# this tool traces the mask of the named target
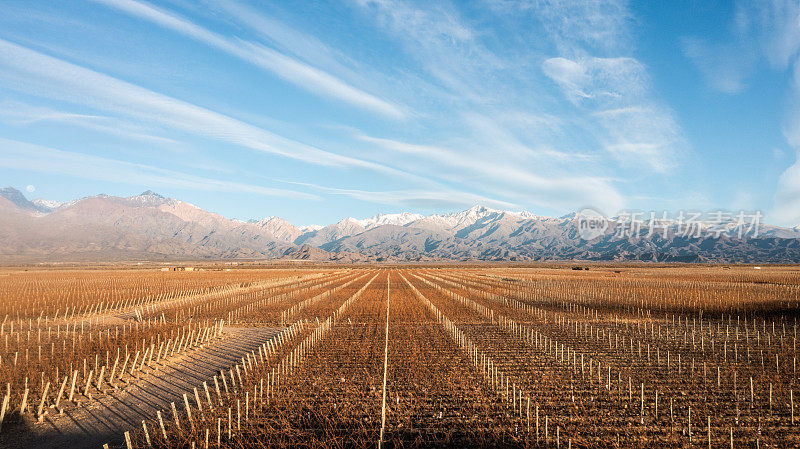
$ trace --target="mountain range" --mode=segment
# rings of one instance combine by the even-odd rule
[[[299,227],[277,216],[246,221],[230,219],[185,202],[148,191],[129,197],[97,195],[65,203],[43,200],[29,200],[19,190],[9,187],[0,190],[0,262],[175,260],[254,259],[299,259],[317,261],[362,262],[375,261],[470,261],[609,260],[618,261],[800,263],[800,227],[790,228],[760,224],[758,236],[750,236],[731,216],[719,223],[698,222],[699,233],[687,236],[680,232],[680,222],[663,220],[657,233],[643,229],[623,233],[628,222],[619,217],[608,219],[601,233],[587,237],[580,229],[582,215],[575,213],[559,218],[540,216],[527,212],[511,212],[476,206],[462,212],[424,216],[409,212],[379,215],[365,219],[346,218],[331,225]],[[721,227],[727,232],[713,232]]]

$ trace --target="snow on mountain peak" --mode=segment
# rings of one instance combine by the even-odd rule
[[[298,229],[302,232],[304,233],[317,231],[323,228],[324,226],[319,225],[315,225],[311,224],[313,225],[299,226]]]
[[[419,219],[423,218],[423,215],[409,212],[401,212],[403,213],[385,214],[380,214],[366,219],[358,220],[354,220],[367,229],[385,225],[392,225],[403,226]]]
[[[126,199],[131,203],[140,206],[144,206],[157,207],[169,203],[179,203],[180,201],[164,197],[156,193],[151,190],[147,190],[138,195],[129,197]]]
[[[42,199],[36,199],[31,202],[38,207],[44,210],[51,211],[61,206],[63,203],[58,201]]]
[[[509,212],[509,213],[520,216],[521,218],[526,219],[535,219],[542,218],[537,215],[527,211],[523,211],[519,212]]]

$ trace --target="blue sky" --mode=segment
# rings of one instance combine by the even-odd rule
[[[0,184],[36,188],[28,196],[62,201],[100,193],[127,196],[151,189],[227,216],[245,219],[279,215],[297,224],[330,223],[347,216],[362,217],[405,210],[427,213],[462,210],[476,204],[559,216],[590,205],[612,215],[621,210],[761,210],[771,224],[800,225],[800,4],[796,1],[672,1],[668,2],[487,0],[472,2],[428,2],[365,0],[298,2],[89,0],[81,3],[9,0],[0,8]]]

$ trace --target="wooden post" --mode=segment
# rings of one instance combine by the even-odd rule
[[[530,397],[528,397],[527,400],[526,417],[527,415],[527,432],[528,438],[530,435]]]
[[[27,411],[28,405],[27,400],[28,402],[29,388],[25,388],[23,395],[23,396],[20,407],[20,413],[21,415],[25,413]]]
[[[146,425],[146,421],[144,420],[142,420],[142,424],[145,437],[146,443],[148,447],[152,447],[152,446],[148,430]]]
[[[44,406],[48,391],[50,386],[50,382],[48,381],[43,391],[43,392],[39,406],[37,412],[37,417],[39,422],[42,422],[44,417]]]
[[[133,445],[132,444],[130,435],[129,431],[125,431],[124,434],[126,445],[127,449],[133,449]]]
[[[65,376],[64,381],[63,381],[58,394],[56,398],[55,405],[56,408],[59,408],[60,400],[63,394],[67,384],[69,376],[67,376],[69,375]]]
[[[177,428],[179,432],[181,429],[177,412],[176,406],[174,402],[171,402],[171,407],[174,419],[175,425],[176,423],[176,428]]]
[[[656,390],[655,393],[654,413],[654,419],[657,420],[658,420],[658,390]]]
[[[218,396],[219,405],[222,406],[222,398],[219,386],[216,375],[213,378],[214,380],[216,392]]]
[[[78,370],[75,370],[72,374],[72,382],[69,388],[69,397],[66,397],[68,401],[72,402],[72,398],[75,393],[75,382],[77,382],[78,378]]]
[[[117,376],[117,379],[122,380],[122,376],[123,376],[127,367],[127,365],[129,358],[129,354],[127,354],[124,360],[124,362],[120,370],[120,372]]]
[[[160,411],[157,411],[157,416],[162,434],[162,436],[165,442],[168,441],[167,435],[164,424],[162,416]]]
[[[188,398],[186,393],[184,393],[183,396],[186,411],[188,420],[192,429],[194,428],[194,424],[193,421],[189,404]]]
[[[196,401],[197,407],[202,419],[203,415],[202,408],[202,406],[198,391],[196,387],[193,388],[193,389],[195,401]]]
[[[99,374],[96,381],[96,388],[97,388],[99,392],[102,386],[103,377],[105,369],[105,365],[101,367]]]
[[[545,417],[544,427],[545,439],[546,444],[547,443],[549,443],[549,433],[548,431],[549,417],[547,414]]]
[[[2,427],[2,423],[3,421],[8,408],[8,405],[10,401],[10,393],[7,393],[4,398],[2,404],[0,408],[0,430]]]
[[[644,424],[644,385],[645,384],[641,383],[641,390],[640,399],[641,405],[640,420],[641,424]]]
[[[214,408],[211,399],[210,394],[207,383],[204,380],[203,385],[209,407],[209,410],[213,412]]]
[[[114,378],[116,371],[117,366],[119,359],[119,355],[117,355],[117,356],[112,367],[112,370],[109,377],[109,383],[113,388],[117,388],[114,384]]]
[[[140,351],[136,350],[135,356],[132,362],[130,367],[129,372],[130,375],[134,375],[134,373],[135,367],[139,357]],[[124,368],[121,373],[122,374],[124,374]]]
[[[88,374],[83,393],[83,397],[84,396],[90,399],[89,388],[91,384],[91,380],[94,373],[94,371],[90,370],[89,374]]]
[[[221,377],[223,382],[224,390],[225,388],[226,398],[229,397],[229,391],[224,371],[222,371]]]

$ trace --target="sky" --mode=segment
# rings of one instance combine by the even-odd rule
[[[227,0],[88,0],[81,2],[5,0],[0,7],[0,184],[22,189],[28,197],[65,201],[101,193],[128,197],[150,189],[232,218],[248,219],[279,215],[298,225],[334,223],[342,218],[408,211],[428,214],[459,211],[477,205],[558,217],[588,206],[611,216],[623,211],[760,211],[770,224],[800,226],[800,1],[740,1],[503,0],[459,1],[354,0],[299,2]]]

